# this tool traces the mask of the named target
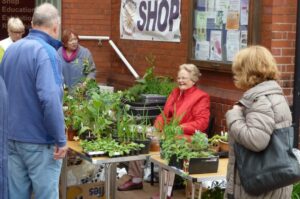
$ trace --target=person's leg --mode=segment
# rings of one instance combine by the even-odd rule
[[[30,171],[29,175],[32,181],[32,185],[34,193],[34,198],[37,199],[49,198],[50,199],[55,199],[59,198],[59,190],[58,192],[59,184],[59,178],[62,164],[62,160],[54,160],[53,156],[54,150],[54,145],[39,145],[40,149],[37,149],[41,151],[37,153],[32,158],[28,160],[29,170]]]
[[[133,161],[129,162],[129,164],[128,175],[132,177],[132,181],[135,183],[139,183],[142,182],[143,175],[143,171],[144,161],[142,160],[138,161]]]
[[[24,156],[28,156],[24,160],[26,165],[28,169],[28,174],[31,181],[35,199],[59,199],[59,178],[62,164],[62,160],[54,160],[53,156],[54,150],[54,145],[34,144],[26,144],[28,143],[20,145],[26,153]]]
[[[137,189],[142,189],[143,187],[143,182],[142,184],[143,176],[143,167],[144,161],[130,161],[129,164],[128,175],[131,176],[131,179],[127,181],[123,184],[118,187],[118,190],[121,191],[125,191]]]
[[[14,198],[23,199],[30,199],[31,195],[31,182],[29,178],[27,168],[24,164],[23,158],[24,158],[22,154],[23,150],[18,149],[18,143],[20,142],[9,141],[8,144],[8,174],[9,194],[9,198],[14,199]]]

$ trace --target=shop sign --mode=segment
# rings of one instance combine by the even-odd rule
[[[120,15],[120,36],[122,39],[143,40],[163,41],[174,42],[180,42],[181,35],[180,30],[181,15],[180,8],[181,4],[181,0],[122,0],[121,4]]]

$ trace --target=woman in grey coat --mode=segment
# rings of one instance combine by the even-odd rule
[[[79,40],[78,35],[74,32],[67,29],[63,31],[62,38],[63,47],[58,50],[58,53],[61,58],[64,81],[67,87],[72,88],[78,83],[82,82],[86,77],[88,78],[95,79],[95,70],[96,70],[94,61],[90,52],[88,49],[80,45],[79,44]]]
[[[1,76],[0,79],[0,128],[0,177],[0,198],[4,199],[8,198],[8,188],[7,169],[7,165],[8,161],[7,156],[7,121],[7,110],[8,104],[7,97],[7,93],[5,85],[3,80]]]
[[[241,184],[238,171],[235,167],[235,156],[233,148],[233,143],[238,143],[250,150],[258,152],[263,150],[267,147],[274,129],[276,129],[290,126],[292,123],[292,118],[289,106],[284,96],[282,89],[276,81],[278,79],[279,73],[275,60],[270,52],[265,48],[261,46],[252,46],[242,50],[236,55],[232,68],[234,76],[234,82],[236,87],[245,90],[243,96],[233,108],[226,113],[226,120],[229,133],[229,142],[230,146],[229,155],[229,161],[227,171],[227,185],[224,198],[247,199],[255,198],[264,199],[291,199],[292,185],[274,190],[257,196],[251,196],[245,191]]]

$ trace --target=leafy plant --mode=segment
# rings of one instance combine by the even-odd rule
[[[207,150],[209,145],[208,140],[206,136],[207,135],[199,131],[196,131],[194,135],[192,136],[191,147],[193,151],[200,151]]]
[[[140,96],[140,94],[157,94],[165,96],[168,96],[171,92],[176,86],[176,83],[171,80],[170,78],[161,76],[155,76],[154,74],[155,62],[155,57],[151,55],[146,57],[146,60],[149,65],[149,66],[144,75],[142,79],[136,80],[137,84],[124,91],[124,98],[128,101],[138,101]]]
[[[90,63],[88,58],[84,58],[83,61],[83,69],[82,73],[86,76],[95,71],[95,68],[92,68],[92,67],[91,63]]]
[[[217,182],[216,181],[216,186],[215,186],[212,188],[208,189],[203,193],[202,198],[205,199],[223,199],[224,195],[224,191],[225,193],[224,189],[221,188],[219,183]]]
[[[293,185],[293,191],[292,192],[291,199],[300,199],[300,183],[297,183]]]

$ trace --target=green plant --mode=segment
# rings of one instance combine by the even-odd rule
[[[207,135],[199,131],[196,131],[194,135],[192,136],[191,147],[193,151],[200,151],[207,150],[209,145],[208,140],[206,136]]]
[[[300,183],[297,183],[293,185],[293,191],[292,192],[291,199],[300,199]]]
[[[84,58],[83,61],[83,69],[82,73],[86,76],[90,74],[90,73],[95,71],[97,69],[93,68],[92,67],[91,63],[90,63],[88,58]]]
[[[225,193],[224,189],[221,188],[219,183],[217,182],[216,181],[216,186],[205,191],[202,196],[203,199],[223,199],[224,195],[224,191]]]
[[[161,76],[155,76],[154,74],[155,62],[155,57],[152,55],[146,57],[146,60],[149,65],[142,79],[136,80],[137,84],[124,91],[124,98],[128,101],[138,101],[140,96],[140,94],[159,94],[167,97],[176,86],[176,83],[171,80],[170,78]]]
[[[220,143],[220,140],[224,142],[228,142],[228,134],[226,131],[225,134],[222,130],[221,134],[222,135],[216,134],[212,137],[209,139],[208,138],[209,143],[211,146],[215,146],[218,145],[219,141]]]

